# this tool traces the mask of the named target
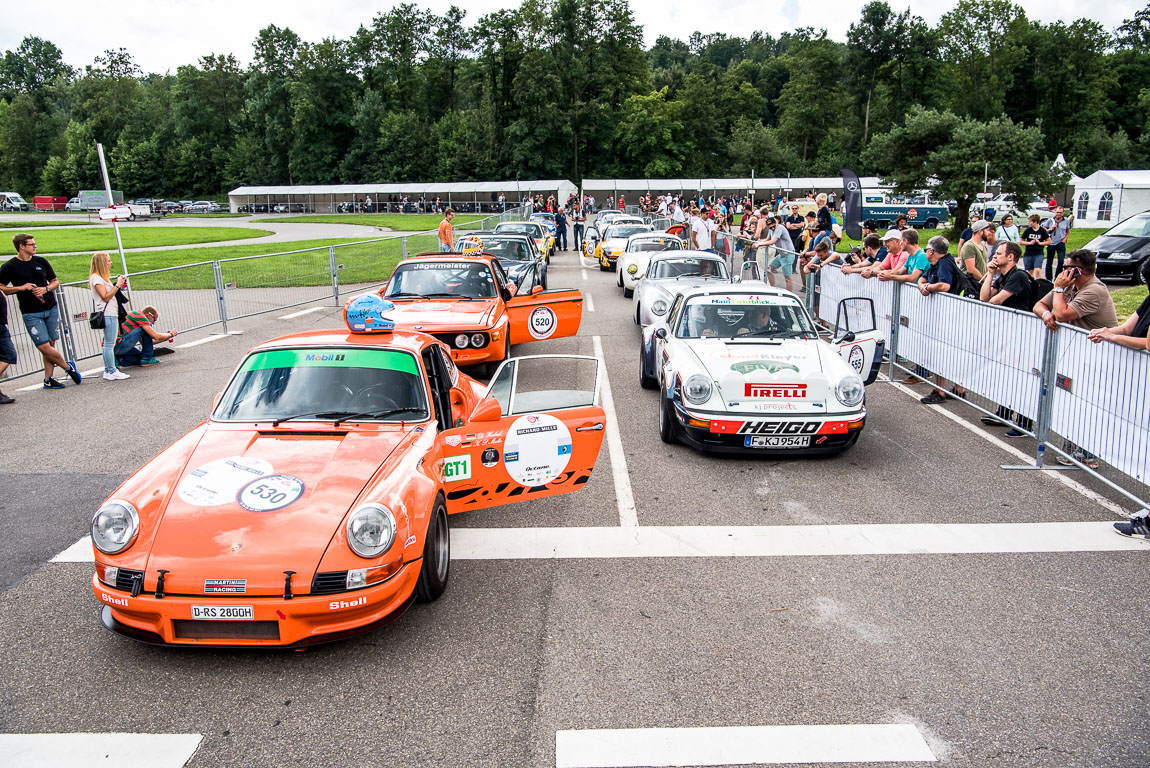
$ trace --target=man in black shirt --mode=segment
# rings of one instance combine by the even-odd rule
[[[1051,241],[1049,231],[1040,225],[1040,216],[1036,214],[1030,216],[1028,220],[1029,226],[1020,233],[1020,241],[1026,245],[1023,257],[1024,268],[1036,279],[1042,277],[1042,268],[1044,253],[1044,246],[1050,245]]]
[[[799,209],[797,205],[789,205],[789,212],[784,221],[784,225],[788,231],[792,241],[793,249],[797,252],[801,251],[802,239],[802,235],[805,225],[805,218],[799,214]]]
[[[987,266],[987,278],[981,282],[980,300],[986,302],[1024,311],[1030,311],[1031,305],[1029,299],[1032,282],[1030,277],[1024,270],[1018,269],[1018,263],[1021,252],[1020,246],[1013,242],[1003,242],[998,245],[996,253]]]
[[[0,267],[0,291],[7,295],[16,294],[24,323],[30,337],[43,357],[45,377],[43,384],[44,389],[61,389],[64,385],[52,376],[55,366],[63,369],[76,384],[81,383],[81,377],[74,364],[65,360],[54,344],[59,338],[59,311],[53,291],[60,285],[48,260],[35,255],[36,245],[33,235],[17,234],[12,239],[18,254]]]
[[[9,332],[7,324],[8,319],[7,312],[7,301],[4,295],[0,293],[0,377],[10,364],[15,364],[17,360],[16,351]],[[14,399],[0,391],[0,404],[8,404],[13,403]]]
[[[555,216],[556,234],[556,250],[568,251],[567,230],[567,218],[563,207],[559,207]]]

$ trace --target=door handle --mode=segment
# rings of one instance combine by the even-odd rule
[[[592,426],[582,426],[576,428],[576,432],[595,431],[601,431],[605,428],[603,423],[597,423]]]

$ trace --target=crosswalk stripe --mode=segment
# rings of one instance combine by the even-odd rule
[[[182,768],[194,754],[203,738],[201,734],[76,733],[40,733],[36,734],[0,734],[0,763],[7,768],[94,768],[98,766],[115,766],[119,768]]]

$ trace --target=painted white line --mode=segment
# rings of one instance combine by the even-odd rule
[[[119,768],[182,768],[197,750],[202,738],[202,734],[73,733],[45,734],[0,734],[0,761],[7,768],[57,768],[62,765],[71,768],[88,768],[96,766],[115,766]]]
[[[319,306],[307,309],[306,309],[278,317],[277,319],[283,320],[287,320],[327,309],[332,309],[332,307],[324,306]]]
[[[582,280],[586,281],[587,279],[588,281],[588,274],[586,270],[587,269],[581,269]]]
[[[1143,551],[1150,555],[1150,543],[1116,534],[1110,522],[1072,522],[1068,523],[810,525],[730,527],[695,526],[619,528],[612,527],[492,529],[458,528],[451,531],[453,559],[599,559],[681,557],[760,557],[1081,552]]]
[[[938,762],[935,756],[915,726],[908,724],[846,724],[691,728],[602,729],[556,731],[556,768],[635,768],[643,766],[709,766],[763,764],[910,762]]]
[[[98,374],[102,374],[103,370],[103,366],[102,365],[99,367],[84,371],[81,371],[81,376],[84,378]]]
[[[586,307],[589,312],[594,312],[595,310],[593,299],[590,294],[584,294],[584,302]]]
[[[90,535],[86,535],[72,545],[52,558],[49,562],[85,562],[89,563],[94,561],[94,554]]]
[[[620,526],[629,527],[638,526],[637,513],[622,443],[601,340],[600,336],[593,336],[593,348],[595,356],[602,362],[603,368],[602,404],[606,415],[606,434],[619,513]]]
[[[241,334],[237,331],[233,331],[226,334],[213,334],[203,338],[194,341],[176,345],[176,348],[188,348],[193,347],[232,336]]]
[[[986,432],[974,424],[951,412],[940,405],[927,406],[1018,459],[1024,464],[1033,464],[1034,457],[1025,453],[997,437]],[[1123,518],[1127,518],[1131,515],[1129,511],[1057,470],[1041,471],[1044,476],[1059,482],[1093,502]],[[919,393],[897,382],[885,379],[891,386],[917,400],[921,397]],[[1048,456],[1053,461],[1053,453]]]

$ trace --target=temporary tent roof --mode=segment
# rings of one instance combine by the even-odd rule
[[[707,194],[718,192],[745,192],[753,188],[759,194],[790,189],[795,192],[842,190],[842,177],[747,177],[731,178],[596,179],[584,179],[582,186],[583,191],[591,193],[610,192],[639,193],[682,192],[686,193],[702,191]],[[886,188],[877,177],[860,177],[863,189],[875,189]]]
[[[1075,184],[1074,209],[1075,225],[1107,227],[1133,215],[1150,209],[1150,170],[1125,170],[1121,171],[1099,170]]]
[[[313,210],[327,210],[342,202],[352,202],[358,198],[371,196],[378,202],[392,195],[413,197],[426,196],[438,196],[465,201],[492,201],[501,192],[507,196],[509,202],[515,202],[524,193],[556,194],[558,199],[564,200],[576,191],[576,186],[568,180],[508,180],[504,181],[458,182],[370,183],[354,184],[306,185],[240,186],[228,193],[231,211],[236,211],[239,206],[253,203],[308,202]]]

